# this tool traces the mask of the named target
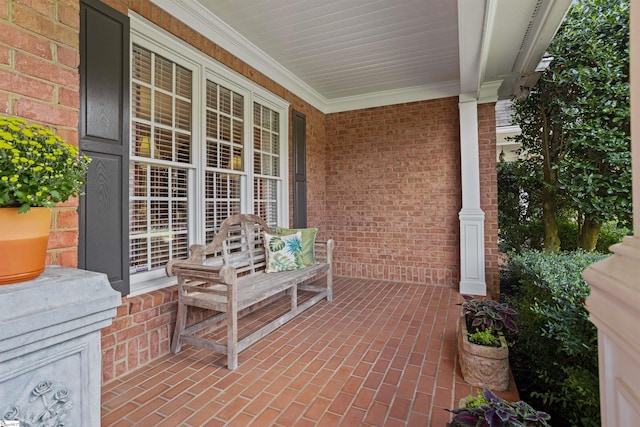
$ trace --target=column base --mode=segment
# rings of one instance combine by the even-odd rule
[[[463,208],[459,213],[460,225],[460,243],[461,265],[460,293],[474,295],[486,295],[487,290],[485,275],[484,238],[484,212],[480,209],[467,209]]]

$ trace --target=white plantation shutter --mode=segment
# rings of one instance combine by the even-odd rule
[[[211,81],[206,82],[206,147],[205,186],[205,236],[207,241],[211,240],[222,223],[228,216],[240,213],[241,207],[241,181],[244,170],[244,98],[245,97]]]
[[[208,57],[133,16],[132,21],[131,81],[131,139],[129,184],[130,218],[129,234],[132,295],[174,284],[176,279],[167,279],[164,268],[168,260],[189,257],[189,245],[209,243],[226,217],[239,213],[257,213],[271,225],[287,225],[288,201],[285,181],[287,132],[286,115],[288,104],[251,82],[221,66]]]
[[[188,167],[191,162],[191,107],[192,77],[190,71],[156,54],[134,45],[132,63],[132,153],[130,167],[130,273],[148,271],[163,267],[172,258],[188,256],[188,192],[189,180]]]
[[[280,120],[279,113],[268,108],[256,102],[253,109],[254,113],[253,127],[254,169],[254,211],[260,216],[271,226],[276,225],[278,218],[279,183],[281,179],[280,166]]]

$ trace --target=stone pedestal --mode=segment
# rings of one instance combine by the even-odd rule
[[[458,337],[458,355],[462,374],[464,379],[467,383],[477,387],[487,387],[495,391],[506,391],[509,387],[510,381],[509,358],[508,347],[504,336],[500,336],[501,347],[493,347],[480,345],[472,343],[468,340],[468,334],[464,314],[459,318]]]
[[[598,346],[600,393],[602,421],[602,427],[612,427],[637,425],[640,418],[640,337],[637,332],[640,315],[640,286],[638,280],[640,272],[640,237],[626,237],[621,244],[614,245],[611,249],[614,255],[592,265],[584,271],[583,276],[592,288],[586,303],[592,321],[598,329]]]
[[[105,274],[54,266],[50,266],[37,279],[16,284],[0,286],[0,419],[21,421],[19,425],[44,426],[70,425],[91,427],[100,425],[101,361],[100,340],[100,329],[110,325],[121,302],[120,294],[112,289]]]

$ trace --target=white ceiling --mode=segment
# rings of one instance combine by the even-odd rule
[[[159,6],[324,112],[330,112],[425,99],[462,95],[477,99],[495,100],[499,89],[501,98],[511,96],[513,83],[534,70],[570,5],[572,0],[424,0],[153,0]]]

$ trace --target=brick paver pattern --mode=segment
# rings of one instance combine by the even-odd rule
[[[104,385],[102,391],[102,427],[147,426],[410,426],[444,426],[451,416],[445,409],[454,407],[461,398],[475,391],[462,380],[456,358],[456,330],[461,298],[457,290],[447,287],[410,284],[338,277],[334,279],[334,299],[332,303],[321,302],[241,353],[237,371],[226,370],[224,355],[186,345],[179,354],[163,356],[125,377]],[[252,313],[243,319],[245,329],[268,318],[270,310],[283,310],[288,301],[287,296],[272,308]]]

